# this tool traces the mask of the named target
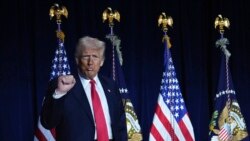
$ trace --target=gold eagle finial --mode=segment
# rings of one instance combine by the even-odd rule
[[[113,26],[114,24],[114,19],[118,21],[119,23],[120,21],[120,15],[118,11],[116,10],[115,9],[113,13],[112,9],[109,7],[106,9],[105,9],[102,15],[103,22],[106,22],[104,21],[108,20],[110,26]]]
[[[59,4],[56,3],[52,6],[51,7],[49,11],[50,19],[52,19],[55,15],[56,17],[56,19],[57,23],[61,23],[61,17],[62,15],[66,17],[67,19],[68,15],[68,12],[65,6],[61,6],[60,8]]]
[[[170,38],[167,34],[168,28],[168,26],[172,27],[173,25],[173,20],[171,16],[168,16],[164,13],[166,12],[162,12],[158,19],[158,26],[161,26],[162,29],[165,34],[163,37],[162,41],[164,41],[162,42],[166,41],[168,48],[171,48],[172,44],[171,46]]]
[[[222,35],[224,32],[224,27],[229,28],[230,24],[230,22],[228,18],[224,17],[223,18],[221,14],[219,14],[216,18],[214,24],[216,30],[219,26],[219,30]]]
[[[162,26],[162,30],[165,31],[169,30],[168,29],[168,27],[166,26],[168,26],[172,27],[173,23],[173,20],[171,16],[166,16],[166,15],[163,11],[162,14],[159,16],[158,21],[158,26]]]

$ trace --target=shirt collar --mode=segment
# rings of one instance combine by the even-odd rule
[[[79,77],[81,81],[84,88],[86,88],[90,83],[90,79],[86,79],[79,74]],[[99,83],[99,79],[97,75],[92,79],[97,83],[95,84]]]

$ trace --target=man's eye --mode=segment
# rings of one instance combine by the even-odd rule
[[[96,56],[92,56],[93,59],[98,59],[100,57]]]
[[[92,56],[81,56],[81,59],[84,60],[88,60],[93,59],[94,60],[98,60],[99,58],[100,57],[94,55]]]
[[[81,59],[86,60],[87,60],[91,57],[87,56],[82,56]]]

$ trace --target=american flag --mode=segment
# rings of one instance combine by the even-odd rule
[[[223,52],[221,58],[220,72],[219,76],[217,94],[216,92],[215,99],[215,103],[214,110],[211,121],[210,120],[209,130],[210,128],[209,136],[209,140],[212,141],[224,141],[233,140],[249,141],[249,138],[247,130],[245,121],[240,109],[236,96],[236,92],[234,88],[232,78],[229,67],[229,58],[231,54],[229,52],[226,48],[226,44],[230,44],[222,41],[228,40],[225,38],[221,38],[216,42],[219,46],[223,46],[223,48],[221,48]]]
[[[71,74],[70,69],[69,63],[67,58],[66,51],[64,47],[64,44],[62,40],[58,39],[58,47],[55,52],[55,56],[53,60],[52,59],[52,64],[50,76],[50,80],[51,80],[61,75],[67,75]],[[55,141],[55,129],[48,130],[43,127],[40,121],[40,117],[39,116],[38,122],[38,126],[35,132],[35,134],[34,141]]]
[[[70,73],[70,68],[66,53],[66,51],[64,47],[64,43],[59,41],[59,46],[55,53],[55,56],[53,60],[52,61],[52,70],[50,76],[50,80],[55,78],[61,75],[69,75]]]
[[[158,103],[156,107],[155,113],[153,118],[153,122],[151,128],[149,137],[149,141],[193,141],[195,140],[192,125],[188,115],[187,110],[185,106],[184,100],[181,93],[177,78],[176,77],[175,69],[169,48],[168,49],[167,44],[165,41],[164,62],[165,71],[163,72],[163,76],[161,82],[160,91],[158,99]]]

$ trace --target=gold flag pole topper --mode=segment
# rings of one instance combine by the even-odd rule
[[[218,27],[220,34],[224,34],[224,30],[225,32],[224,27],[229,28],[230,24],[230,22],[228,18],[224,17],[223,18],[221,14],[219,14],[216,18],[214,24],[216,30]]]
[[[65,6],[58,6],[60,5],[56,3],[50,8],[49,13],[50,19],[52,20],[54,16],[56,18],[56,22],[58,26],[58,28],[56,32],[57,32],[57,38],[61,40],[63,42],[64,42],[65,34],[64,34],[62,30],[61,32],[61,28],[60,26],[62,22],[62,16],[66,17],[67,19],[68,17],[68,12]]]
[[[221,49],[225,55],[227,60],[228,62],[228,60],[231,55],[231,53],[227,50],[226,45],[230,44],[229,43],[229,40],[226,38],[224,38],[224,27],[229,28],[230,24],[230,22],[228,18],[222,17],[222,16],[220,13],[216,18],[214,24],[216,30],[218,27],[219,32],[221,36],[221,38],[220,39],[216,41],[216,46],[221,48]]]
[[[110,35],[113,35],[113,32],[114,20],[118,20],[116,21],[120,22],[120,13],[116,10],[113,11],[112,8],[108,7],[109,8],[105,9],[102,15],[103,22],[105,22],[107,19],[109,24],[110,30]]]
[[[106,35],[106,38],[110,40],[112,44],[112,55],[113,53],[112,66],[113,80],[116,81],[116,67],[114,59],[115,59],[114,55],[116,54],[115,51],[115,47],[117,53],[120,65],[121,67],[122,65],[123,60],[122,59],[122,55],[120,49],[121,49],[120,45],[121,41],[114,33],[113,31],[114,23],[115,20],[119,22],[120,22],[120,15],[118,11],[116,10],[113,11],[109,6],[107,9],[106,8],[102,14],[102,16],[103,22],[108,21],[108,22],[110,29],[110,34]],[[141,129],[139,124],[138,121],[136,113],[134,111],[132,103],[131,103],[130,99],[123,99],[124,108],[126,113],[126,120],[128,137],[128,141],[141,141],[142,139]],[[123,94],[123,90],[119,91]],[[119,90],[122,89],[125,89],[123,88],[119,88]]]
[[[164,42],[165,39],[167,43],[167,45],[170,49],[171,46],[170,39],[168,35],[167,36],[168,26],[171,27],[173,26],[173,20],[171,16],[167,16],[163,11],[162,14],[159,16],[158,21],[158,26],[161,26],[162,30],[163,30],[164,34],[162,41]]]

